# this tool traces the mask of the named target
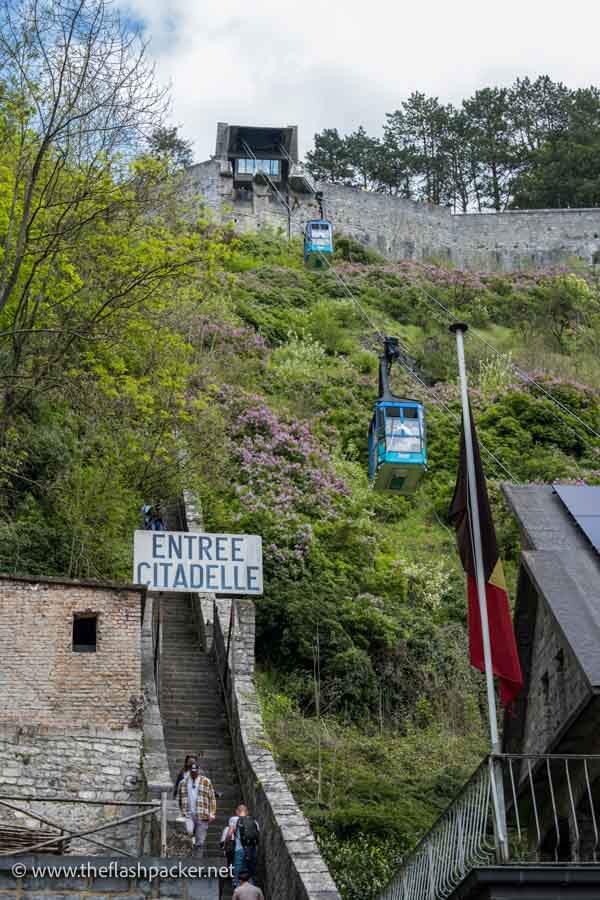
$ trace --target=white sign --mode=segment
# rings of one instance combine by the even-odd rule
[[[262,541],[260,536],[252,535],[208,534],[193,532],[176,532],[137,530],[134,537],[134,583],[145,585],[152,591],[170,591],[207,592],[232,595],[261,594],[263,590],[262,563]]]

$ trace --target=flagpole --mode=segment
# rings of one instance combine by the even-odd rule
[[[492,660],[487,607],[482,547],[472,434],[464,351],[464,334],[468,329],[468,324],[456,322],[450,325],[450,331],[455,333],[456,337],[466,456],[469,503],[471,515],[473,548],[474,552],[476,581],[481,624],[487,694],[490,736],[492,753],[496,754],[501,752],[498,729],[496,702],[494,686]]]

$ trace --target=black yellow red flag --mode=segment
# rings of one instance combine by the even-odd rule
[[[496,539],[480,452],[472,416],[471,425],[480,526],[484,574],[493,671],[499,680],[501,702],[505,706],[509,706],[519,693],[523,685],[523,680],[510,611],[508,595]],[[478,597],[472,535],[473,529],[469,502],[464,424],[464,419],[461,429],[460,455],[456,486],[448,515],[455,528],[459,553],[467,579],[470,662],[483,673],[485,668],[484,663],[482,628]]]

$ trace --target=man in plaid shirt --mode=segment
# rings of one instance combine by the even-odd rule
[[[216,800],[213,785],[208,778],[199,774],[198,764],[194,762],[191,766],[187,777],[183,778],[179,785],[178,798],[182,814],[192,820],[194,826],[193,835],[193,855],[200,855],[203,850],[209,824],[216,819]]]

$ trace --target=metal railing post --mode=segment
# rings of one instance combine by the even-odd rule
[[[161,794],[161,857],[167,857],[167,803],[168,797],[167,793],[163,791]]]
[[[493,800],[492,804],[496,847],[497,862],[503,864],[509,862],[509,848],[507,832],[507,825],[502,764],[502,760],[491,754],[490,759],[490,769],[491,787]]]

